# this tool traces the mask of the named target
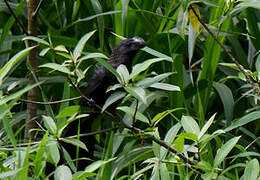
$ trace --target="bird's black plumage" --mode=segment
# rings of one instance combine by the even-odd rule
[[[108,87],[113,84],[117,83],[116,77],[108,70],[103,66],[100,66],[94,74],[89,81],[84,94],[94,100],[96,104],[102,106],[107,98],[107,94],[105,93]],[[133,38],[127,39],[120,42],[114,49],[109,59],[108,58],[108,63],[114,68],[116,69],[119,65],[123,64],[127,67],[128,71],[130,71],[132,58],[133,59],[134,58],[138,51],[146,45],[145,41],[141,38],[139,37],[135,37]],[[80,103],[83,105],[86,103]],[[84,98],[83,101],[85,101]]]
[[[102,107],[106,99],[108,98],[109,94],[106,93],[106,91],[109,86],[117,83],[116,77],[108,70],[104,66],[100,66],[93,75],[90,79],[84,92],[84,95],[94,100],[94,103]],[[119,65],[124,64],[130,72],[131,68],[131,62],[132,60],[140,49],[147,45],[142,38],[138,37],[132,37],[134,38],[127,39],[120,42],[113,50],[108,62],[112,67],[116,69]],[[85,143],[88,149],[88,152],[84,151],[80,149],[79,157],[84,157],[93,158],[95,140],[93,136],[88,136],[86,137],[82,137],[80,140]],[[92,122],[97,118],[97,114],[93,114],[86,119],[81,119],[80,126],[80,133],[86,133],[91,132],[91,126]],[[66,136],[75,135],[77,132],[78,122],[72,122],[69,126],[69,130]],[[71,150],[71,145],[66,144],[64,148],[68,150],[73,159],[75,158],[75,146]],[[79,165],[79,169],[85,169],[86,165],[90,163],[89,161],[85,162],[80,161]],[[79,105],[87,107],[88,103],[83,97]]]

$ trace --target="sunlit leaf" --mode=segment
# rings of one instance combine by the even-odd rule
[[[199,31],[200,23],[198,19],[192,9],[189,9],[189,18],[192,25],[192,26],[199,35]],[[200,13],[199,9],[195,6],[192,6],[196,13],[199,17],[200,19]]]

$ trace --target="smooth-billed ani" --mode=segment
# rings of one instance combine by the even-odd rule
[[[99,106],[103,106],[104,103],[107,98],[108,95],[105,93],[108,87],[112,85],[117,83],[117,80],[115,76],[108,70],[103,66],[100,66],[94,74],[89,81],[84,94],[95,101],[95,103],[99,105]],[[124,64],[127,68],[129,72],[131,69],[131,62],[133,58],[134,58],[138,51],[146,45],[145,41],[141,38],[139,37],[135,37],[133,38],[127,39],[120,42],[114,49],[109,59],[108,58],[108,63],[114,68],[116,69],[119,65]],[[84,101],[85,101],[83,98],[81,105],[85,105]]]
[[[100,66],[96,71],[89,81],[87,85],[86,89],[84,93],[87,97],[93,99],[94,103],[102,107],[109,95],[106,91],[108,87],[117,83],[116,77],[108,70],[104,66]],[[116,69],[120,64],[124,64],[130,72],[131,68],[131,62],[132,60],[140,49],[146,46],[146,42],[142,38],[138,37],[132,37],[134,38],[127,39],[120,42],[113,50],[108,62],[112,67]],[[79,157],[87,157],[92,159],[94,150],[95,138],[92,136],[88,136],[80,138],[81,141],[85,143],[89,151],[87,152],[83,150],[79,149]],[[93,113],[87,118],[80,120],[80,133],[86,133],[91,132],[91,125],[93,121],[97,118],[97,114]],[[70,130],[66,134],[66,136],[73,135],[77,133],[78,122],[72,122],[68,127]],[[68,144],[64,144],[65,149],[68,151],[72,158],[72,159],[76,158],[76,151],[74,146]],[[90,161],[79,161],[79,170],[83,170]],[[80,102],[81,107],[89,105],[84,98]]]

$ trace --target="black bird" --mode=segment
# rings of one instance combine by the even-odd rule
[[[108,70],[103,66],[100,66],[94,74],[89,81],[84,94],[88,97],[94,100],[96,104],[102,107],[104,103],[108,96],[105,92],[106,92],[107,88],[112,85],[117,83],[117,80],[115,76]],[[140,49],[146,46],[146,43],[142,38],[138,37],[132,37],[134,38],[127,39],[120,42],[114,49],[109,59],[108,58],[108,63],[114,68],[116,69],[119,65],[124,64],[127,68],[129,72],[131,69],[131,62],[132,60]],[[83,99],[81,103],[83,106],[85,100]]]
[[[85,90],[84,95],[92,99],[94,103],[102,107],[104,103],[109,96],[109,93],[105,93],[108,87],[117,83],[116,77],[108,70],[104,66],[100,66],[96,71],[89,81]],[[119,65],[124,64],[127,68],[129,72],[131,69],[131,62],[139,50],[146,46],[146,42],[142,38],[138,37],[132,37],[134,38],[127,39],[120,42],[113,50],[108,62],[112,67],[116,69]],[[88,136],[80,138],[81,141],[85,143],[88,149],[88,152],[80,149],[79,153],[79,157],[87,157],[92,159],[94,150],[95,138],[92,136]],[[81,119],[80,126],[80,133],[87,133],[91,132],[91,125],[93,121],[97,118],[97,114],[93,113],[91,116],[86,119]],[[68,127],[70,130],[65,134],[68,136],[77,134],[78,122],[73,121]],[[72,158],[72,160],[76,158],[75,152],[76,152],[75,148],[68,144],[64,145],[65,149],[68,151]],[[78,169],[83,170],[91,161],[79,161],[79,165]],[[82,106],[88,106],[89,104],[83,97],[79,104]]]

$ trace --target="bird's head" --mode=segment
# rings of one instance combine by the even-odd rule
[[[139,50],[146,46],[146,43],[142,38],[138,37],[134,37],[132,38],[126,39],[120,42],[114,49],[111,55],[110,61],[117,66],[117,65],[122,64],[130,64],[131,61]]]
[[[130,52],[138,51],[139,50],[146,46],[146,43],[142,38],[138,37],[135,37],[131,38],[124,40],[117,45],[120,46],[125,51],[129,53]]]

